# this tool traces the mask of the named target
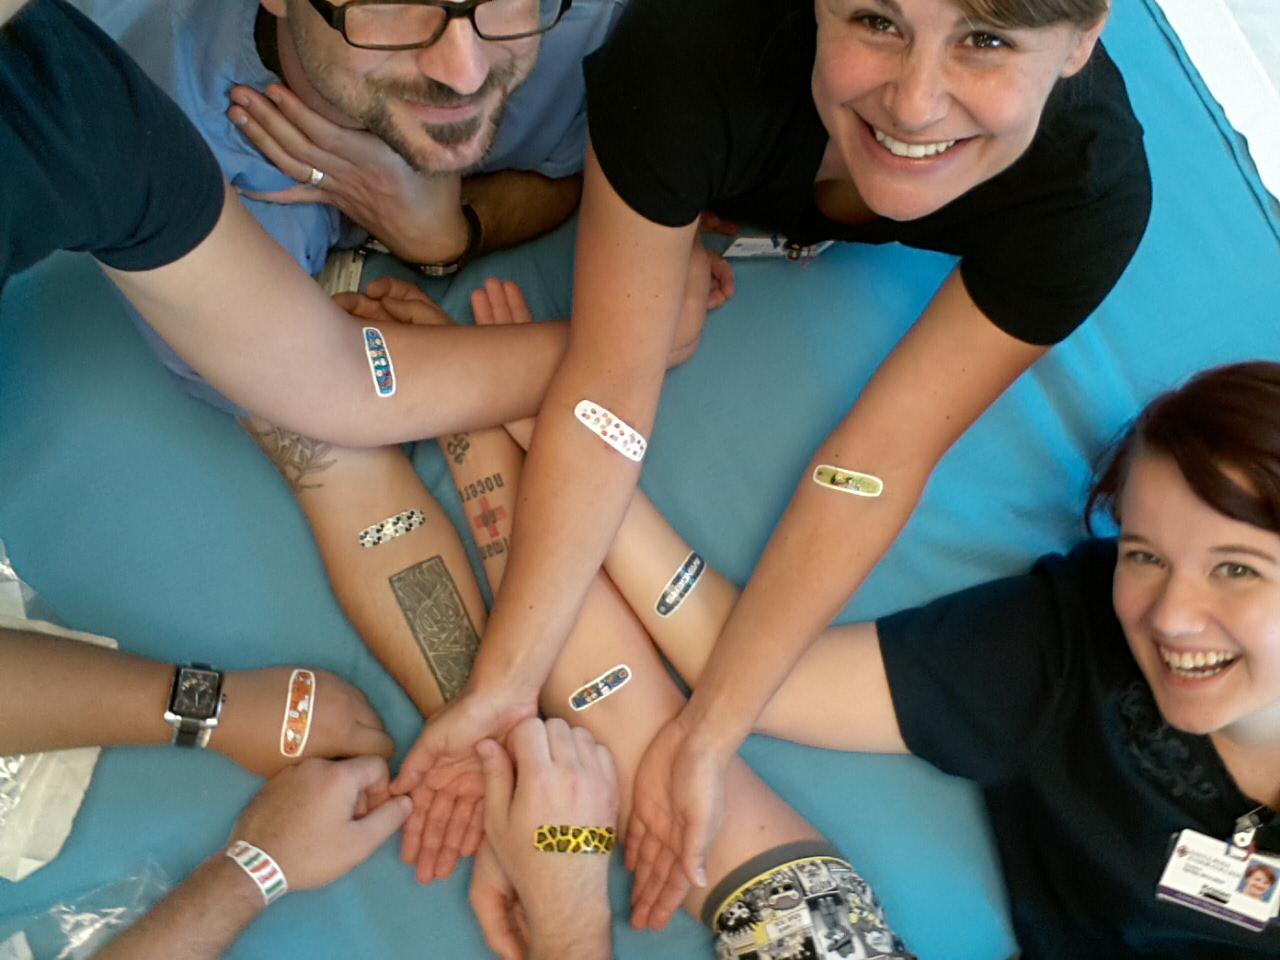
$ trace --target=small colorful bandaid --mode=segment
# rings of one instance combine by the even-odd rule
[[[684,601],[696,585],[706,567],[705,560],[695,552],[690,552],[662,592],[654,608],[659,616],[666,617],[675,611]]]
[[[547,852],[586,854],[609,854],[614,848],[616,841],[616,830],[612,827],[591,827],[564,825],[542,825],[535,829],[534,845],[537,849]]]
[[[310,669],[295,669],[291,675],[280,739],[280,751],[285,757],[295,758],[301,755],[306,745],[315,704],[316,676]]]
[[[240,866],[258,886],[263,896],[265,904],[269,906],[287,892],[288,886],[284,872],[268,854],[255,846],[244,841],[234,841],[225,854]]]
[[[412,531],[425,524],[425,514],[420,510],[411,508],[363,530],[358,536],[359,542],[364,548],[371,548]]]
[[[884,488],[883,480],[873,475],[841,469],[830,465],[821,465],[816,467],[812,478],[815,483],[833,488],[859,496],[874,498],[880,496]]]
[[[578,419],[607,443],[629,459],[638,462],[643,459],[647,446],[647,440],[639,433],[602,406],[583,399],[576,406],[574,412]]]
[[[627,665],[619,665],[582,687],[570,697],[570,705],[576,712],[585,708],[609,695],[627,683],[631,677],[631,671]]]
[[[364,327],[363,332],[368,361],[378,396],[385,398],[394,395],[396,387],[394,370],[389,352],[381,331],[375,327]]]

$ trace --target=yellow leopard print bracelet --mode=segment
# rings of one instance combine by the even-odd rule
[[[537,849],[548,852],[555,852],[589,854],[609,854],[614,848],[616,841],[616,830],[612,827],[593,827],[562,825],[542,825],[535,830],[534,844]]]

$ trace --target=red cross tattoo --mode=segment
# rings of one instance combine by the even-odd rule
[[[474,516],[473,523],[477,531],[482,530],[487,527],[487,532],[490,538],[497,538],[499,534],[497,522],[505,518],[507,514],[504,508],[500,506],[490,509],[487,497],[481,497],[479,501],[480,512]]]

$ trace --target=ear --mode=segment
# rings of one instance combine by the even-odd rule
[[[261,6],[269,13],[278,18],[284,18],[287,14],[286,0],[260,0]]]
[[[1109,2],[1105,11],[1092,23],[1081,25],[1076,28],[1075,45],[1065,61],[1061,74],[1064,78],[1073,75],[1083,68],[1091,56],[1110,14]],[[264,4],[269,0],[263,0]]]

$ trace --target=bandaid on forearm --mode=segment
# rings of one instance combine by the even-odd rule
[[[536,828],[534,838],[534,846],[541,851],[560,853],[593,854],[609,854],[614,848],[616,841],[616,830],[612,827],[594,827],[563,825],[542,825]]]
[[[705,560],[695,552],[690,552],[682,564],[677,570],[658,598],[655,608],[658,615],[664,617],[668,616],[680,606],[695,587],[706,567]]]
[[[357,537],[362,547],[371,548],[403,535],[425,524],[425,514],[419,509],[409,509],[371,526],[362,531]]]
[[[576,406],[574,412],[576,418],[612,447],[629,459],[638,462],[642,461],[647,448],[647,441],[642,435],[602,406],[587,400],[582,400]]]
[[[363,327],[363,333],[367,357],[376,390],[379,397],[387,398],[393,395],[396,389],[394,369],[389,352],[381,331],[375,327]]]
[[[315,705],[316,675],[309,669],[294,669],[290,679],[280,739],[280,751],[285,757],[293,759],[301,756],[306,746]]]
[[[570,705],[575,711],[579,711],[608,696],[627,683],[631,678],[631,672],[628,666],[624,664],[613,668],[577,690],[570,698]]]
[[[880,497],[884,488],[883,480],[873,475],[843,469],[828,465],[819,465],[815,470],[812,478],[815,483],[855,495],[869,498]]]

